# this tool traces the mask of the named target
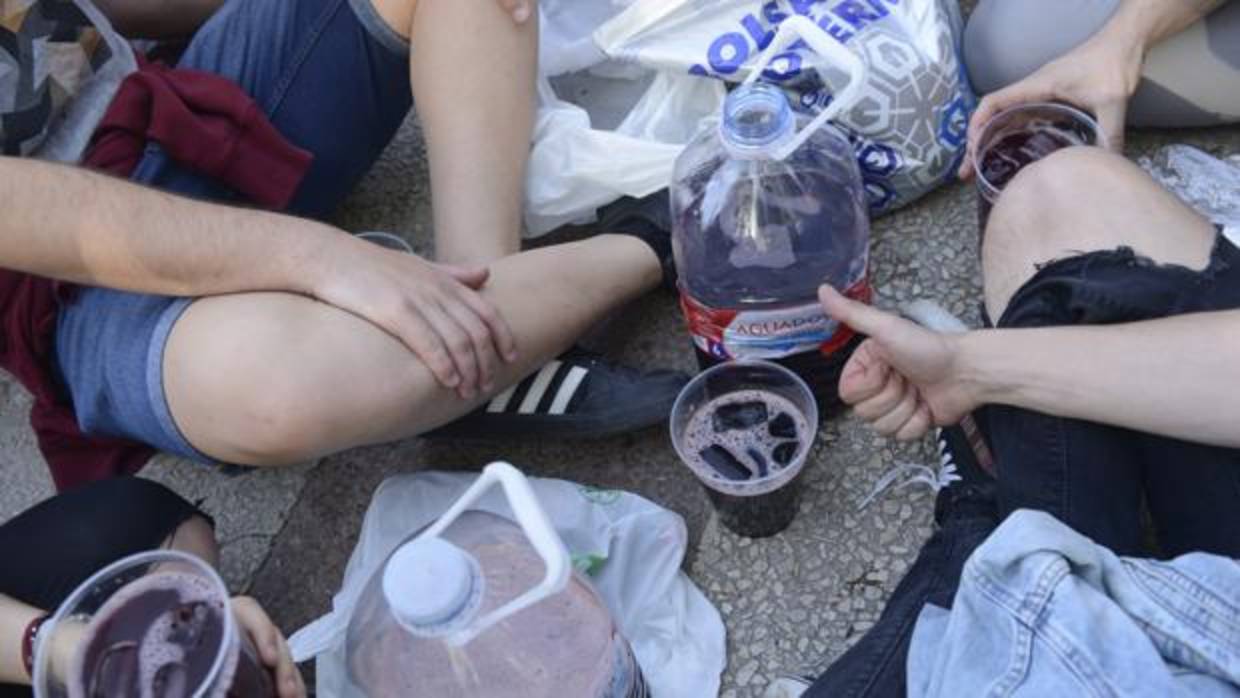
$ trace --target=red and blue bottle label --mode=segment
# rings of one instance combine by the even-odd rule
[[[816,302],[773,309],[757,310],[715,309],[700,303],[682,291],[680,299],[691,337],[699,350],[717,360],[750,359],[776,360],[812,351],[829,355],[846,345],[856,334],[853,330],[827,315],[820,303]],[[867,303],[871,301],[872,293],[868,280],[864,278],[844,292],[847,297]]]

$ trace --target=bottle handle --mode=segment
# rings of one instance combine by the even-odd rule
[[[494,485],[501,485],[516,519],[529,541],[546,565],[546,572],[542,580],[529,590],[500,607],[470,623],[467,627],[445,638],[448,643],[455,646],[462,646],[504,619],[562,591],[566,586],[571,574],[571,559],[566,548],[537,499],[525,475],[509,463],[496,462],[487,466],[477,480],[449,509],[445,514],[419,537],[438,537],[463,513]]]
[[[757,64],[743,84],[748,85],[757,81],[778,55],[786,51],[798,40],[804,40],[814,52],[826,58],[845,70],[849,78],[845,87],[837,92],[834,99],[814,118],[810,124],[778,147],[774,154],[775,159],[784,160],[802,146],[810,137],[844,109],[851,108],[857,99],[868,78],[868,67],[861,57],[838,42],[823,29],[806,17],[797,15],[788,18],[782,22],[774,39],[759,58]]]

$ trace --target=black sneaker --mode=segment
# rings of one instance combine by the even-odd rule
[[[997,520],[997,483],[995,478],[983,467],[967,430],[960,425],[939,429],[937,437],[941,463],[940,467],[941,481],[947,476],[951,478],[936,498],[934,518],[942,526],[948,518],[956,519],[980,517]],[[982,438],[979,431],[975,437]],[[972,425],[972,418],[967,421]]]
[[[523,437],[594,438],[630,432],[667,421],[676,397],[691,377],[681,372],[663,370],[644,372],[611,363],[599,356],[574,348],[523,380],[494,397],[488,404],[449,424],[425,434],[427,438],[494,440]]]
[[[665,189],[640,199],[624,197],[598,210],[598,227],[599,232],[631,235],[638,238],[650,246],[660,260],[665,288],[674,291],[676,287],[676,272],[673,258],[671,237],[672,225],[672,216],[669,191]]]
[[[996,476],[995,459],[978,424],[975,413],[966,415],[958,425],[939,430],[937,437],[941,457],[940,472],[954,473],[966,484],[986,483],[993,482]],[[963,333],[969,331],[965,323],[935,302],[923,299],[906,304],[900,309],[905,316],[923,326],[940,333]]]
[[[967,419],[965,424],[942,428],[937,431],[937,441],[940,458],[940,472],[953,472],[963,483],[986,483],[995,481],[994,473],[984,466],[979,452],[989,455],[989,451],[980,432],[971,418]]]

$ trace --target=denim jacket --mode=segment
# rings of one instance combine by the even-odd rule
[[[1007,519],[967,561],[951,611],[927,604],[914,631],[907,667],[910,697],[1045,696],[1049,697],[1124,696],[1240,696],[1240,561],[1206,554],[1189,554],[1168,562],[1117,557],[1043,512],[1019,511]]]

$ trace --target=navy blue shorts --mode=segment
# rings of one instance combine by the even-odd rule
[[[319,219],[334,210],[364,175],[394,135],[411,107],[408,42],[385,23],[367,0],[230,0],[195,36],[178,67],[208,71],[234,80],[263,108],[273,124],[292,143],[315,154],[313,162],[288,212]],[[72,400],[80,427],[87,433],[126,437],[202,463],[212,460],[189,443],[178,428],[168,407],[163,384],[163,355],[170,330],[193,299],[154,296],[91,288],[83,290],[60,311],[56,345],[58,368]],[[132,180],[178,194],[224,202],[240,202],[240,196],[217,181],[187,171],[171,160],[157,145],[151,144],[132,176]]]

